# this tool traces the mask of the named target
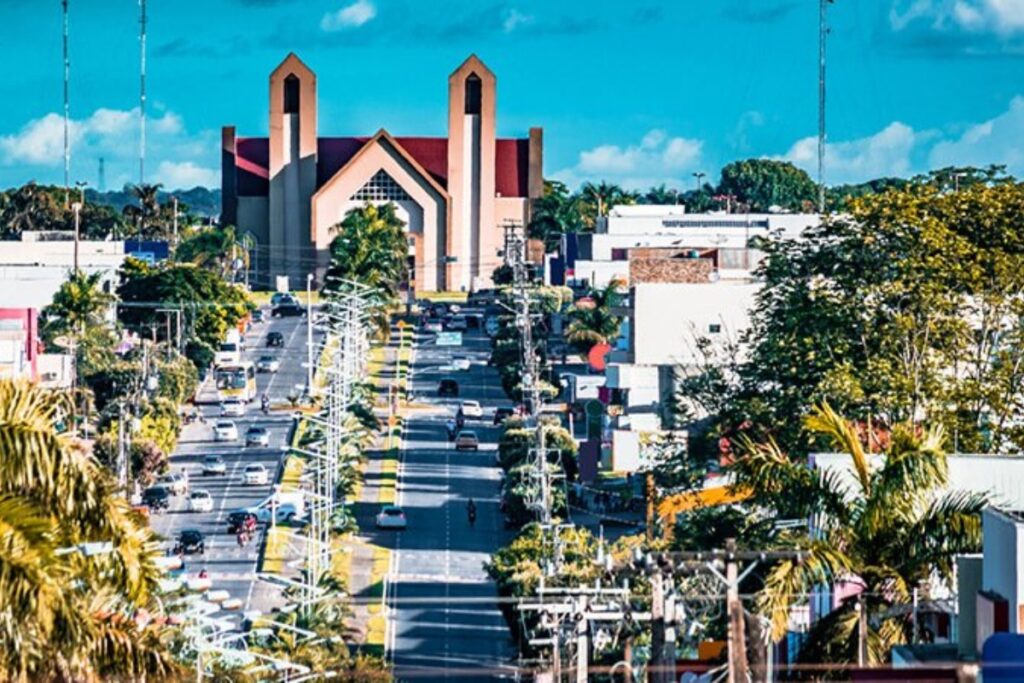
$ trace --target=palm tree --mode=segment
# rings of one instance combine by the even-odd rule
[[[784,455],[772,440],[757,444],[745,438],[739,440],[740,456],[732,468],[738,485],[751,488],[754,502],[781,517],[813,519],[812,539],[788,537],[807,552],[801,560],[783,561],[768,570],[758,601],[759,611],[771,620],[773,637],[778,640],[785,633],[791,608],[807,594],[838,581],[858,583],[864,588],[861,597],[868,612],[868,656],[871,663],[882,663],[892,646],[906,641],[909,629],[907,616],[914,588],[936,573],[946,581],[952,578],[954,554],[979,551],[981,543],[981,509],[987,504],[984,496],[958,491],[941,493],[948,480],[947,459],[942,447],[944,436],[940,427],[921,432],[909,426],[895,428],[889,450],[878,463],[866,453],[854,426],[825,404],[816,408],[806,419],[806,427],[833,448],[849,455],[853,466],[852,482],[832,473],[821,475]],[[804,661],[846,663],[857,662],[858,627],[857,600],[852,598],[814,624],[800,655]]]
[[[666,205],[677,204],[679,199],[679,191],[673,188],[668,188],[664,183],[659,186],[650,188],[643,196],[643,202],[647,204],[658,205]]]
[[[596,218],[606,216],[614,205],[635,204],[639,197],[638,193],[624,189],[617,185],[604,181],[596,184],[589,182],[584,183],[579,192],[579,201],[581,206],[582,220],[587,229],[592,230],[596,228]]]
[[[621,291],[625,283],[618,279],[614,279],[601,289],[592,289],[587,297],[580,299],[568,314],[569,322],[565,334],[566,340],[585,353],[598,344],[607,343],[619,334],[621,319],[613,313],[613,308],[619,304],[622,296]]]
[[[130,186],[130,191],[139,205],[126,205],[123,210],[124,215],[135,223],[137,227],[136,233],[138,237],[167,236],[166,222],[161,220],[161,207],[159,201],[159,194],[162,184],[141,184]]]
[[[562,235],[579,232],[583,225],[579,197],[570,193],[568,189],[562,182],[546,180],[544,184],[544,194],[533,202],[529,232],[530,237],[543,240],[547,251],[553,251],[558,248]]]
[[[109,310],[115,299],[113,295],[103,290],[102,273],[71,272],[54,297],[52,302],[42,312],[44,334],[49,340],[61,334],[71,334],[80,339],[89,328],[105,325],[104,317]]]
[[[175,249],[175,261],[192,263],[202,268],[215,271],[224,279],[234,271],[234,259],[241,259],[243,268],[248,268],[249,260],[249,252],[238,238],[237,232],[232,225],[219,228],[201,229],[188,232]]]
[[[158,547],[156,537],[137,517],[123,497],[116,494],[111,480],[80,442],[54,428],[71,411],[68,397],[26,382],[0,380],[0,532],[0,651],[0,680],[76,680],[91,681],[168,676],[176,669],[157,625],[136,620],[142,612],[158,613],[155,593],[161,573],[155,563]],[[109,551],[87,556],[75,549],[94,543],[109,543]]]

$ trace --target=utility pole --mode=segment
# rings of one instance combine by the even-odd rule
[[[584,618],[580,618],[576,623],[576,683],[588,683],[589,653],[588,635],[589,627],[589,622]],[[588,595],[580,595],[578,601],[577,614],[584,615],[588,612]]]
[[[819,81],[818,85],[819,105],[818,136],[817,152],[818,156],[818,207],[819,213],[825,213],[825,171],[826,135],[826,53],[828,29],[827,16],[827,7],[835,0],[819,0]]]
[[[68,207],[70,199],[70,114],[69,91],[70,66],[69,53],[69,21],[68,0],[62,0],[63,20],[63,105],[64,109],[63,132],[64,176],[64,208]]]
[[[139,0],[140,12],[140,145],[139,182],[141,186],[145,181],[145,159],[146,137],[145,131],[146,123],[146,89],[145,85],[146,65],[146,0]]]
[[[118,458],[117,467],[119,488],[127,495],[128,478],[127,471],[127,457],[125,439],[125,408],[123,399],[118,399],[118,406],[119,415],[118,422]]]
[[[98,179],[97,190],[101,192],[105,191],[105,162],[103,157],[99,157],[98,164]]]
[[[726,574],[728,630],[728,683],[747,683],[747,657],[744,628],[745,628],[743,607],[739,595],[739,586],[740,580],[736,558],[736,550],[735,539],[729,538],[726,543]]]
[[[860,668],[866,666],[868,658],[867,648],[868,642],[867,606],[864,597],[863,593],[857,597],[857,602],[855,606],[858,619],[858,646],[857,663]]]
[[[77,276],[79,272],[79,254],[80,232],[80,214],[82,207],[82,202],[73,202],[71,206],[74,216],[74,235],[73,258],[73,273]]]
[[[175,254],[178,243],[178,200],[176,196],[172,196],[171,201],[172,199],[173,214],[172,218],[173,230],[173,240],[172,242]]]
[[[314,276],[311,272],[306,279],[307,307],[306,313],[307,323],[307,376],[306,380],[307,394],[312,395],[313,389],[313,337],[312,326],[313,313],[311,295],[312,284]]]

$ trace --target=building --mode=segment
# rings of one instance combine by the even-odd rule
[[[0,313],[0,378],[9,379],[23,378],[33,380],[38,379],[39,336],[37,310],[32,308],[1,308]]]
[[[497,138],[497,79],[475,55],[468,58],[448,78],[448,133],[446,137],[395,137],[383,128],[369,137],[319,137],[316,75],[292,53],[270,75],[269,137],[240,137],[231,125],[222,130],[223,223],[237,225],[241,234],[249,233],[256,244],[253,256],[256,284],[269,285],[276,276],[289,275],[293,285],[312,273],[324,273],[333,229],[352,208],[371,203],[395,202],[409,232],[412,282],[418,291],[467,290],[488,285],[503,245],[503,223],[528,223],[531,200],[542,195],[542,129],[532,127],[527,138]]]
[[[66,234],[24,232],[18,241],[0,241],[0,306],[12,308],[32,308],[41,310],[51,303],[53,297],[74,267],[76,259],[76,243]],[[117,274],[126,257],[125,243],[118,241],[78,241],[77,258],[79,269],[86,274],[101,273],[104,287],[111,291],[117,286]],[[56,236],[62,239],[42,239],[46,236]]]

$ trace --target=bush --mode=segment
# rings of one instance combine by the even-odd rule
[[[143,487],[152,485],[158,477],[167,472],[169,467],[169,459],[166,453],[152,440],[136,438],[129,445],[130,469],[130,477],[139,481]],[[118,449],[116,431],[112,434],[103,434],[96,438],[93,444],[93,453],[99,462],[116,476]]]

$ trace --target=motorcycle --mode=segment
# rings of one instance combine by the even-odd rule
[[[245,547],[248,543],[249,539],[249,534],[245,531],[240,531],[237,535],[237,542],[239,547],[241,548]]]
[[[470,508],[468,511],[468,520],[471,527],[475,524],[476,516],[476,512],[475,508]]]

